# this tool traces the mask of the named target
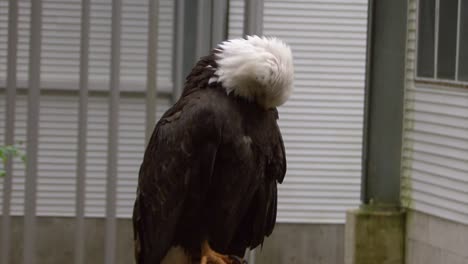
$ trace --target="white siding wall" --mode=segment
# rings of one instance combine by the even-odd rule
[[[367,11],[367,0],[340,0],[328,1],[306,0],[265,0],[264,19],[264,34],[280,37],[291,45],[295,62],[295,90],[292,97],[286,105],[280,108],[280,124],[287,149],[288,171],[285,181],[279,188],[278,222],[324,223],[344,223],[346,209],[357,207],[359,203],[363,109]],[[243,0],[231,0],[229,25],[230,37],[238,37],[242,35]]]
[[[458,88],[447,85],[430,84],[415,81],[416,41],[417,1],[413,0],[410,3],[407,60],[407,75],[405,109],[405,120],[403,162],[402,173],[403,177],[402,196],[405,205],[413,209],[433,215],[463,223],[468,224],[468,87]]]

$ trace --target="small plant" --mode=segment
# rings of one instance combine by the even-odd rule
[[[6,173],[5,169],[8,159],[17,157],[21,158],[24,163],[26,159],[26,156],[22,153],[20,151],[18,147],[14,145],[6,145],[4,146],[0,146],[0,161],[1,159],[0,166],[0,177],[4,177]]]

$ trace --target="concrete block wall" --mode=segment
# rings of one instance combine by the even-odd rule
[[[37,225],[36,256],[36,264],[73,263],[74,256],[75,230],[75,222],[74,218],[64,217],[37,217],[36,221]],[[105,219],[101,218],[87,218],[85,221],[85,263],[93,264],[104,263],[104,247],[105,225]],[[133,233],[131,227],[131,221],[127,219],[119,219],[117,223],[117,264],[133,264]],[[10,264],[19,264],[23,263],[22,259],[23,243],[23,217],[14,216],[11,220],[11,242]]]
[[[343,264],[344,244],[344,225],[340,224],[325,225],[321,224],[277,224],[273,233],[264,243],[263,248],[256,250],[255,264]],[[66,263],[72,263],[74,256],[74,245],[75,223],[74,218],[60,217],[37,217],[37,264]],[[84,221],[86,226],[85,263],[94,264],[100,264],[104,262],[104,245],[105,219],[99,218],[88,218]],[[117,225],[117,264],[133,264],[133,233],[130,219],[119,219]],[[11,264],[22,263],[23,227],[23,217],[12,217]]]
[[[457,223],[416,211],[409,211],[407,216],[406,233],[406,264],[468,264],[468,225]]]
[[[262,249],[259,247],[256,251],[256,255],[255,264],[344,264],[344,225],[340,224],[315,224],[311,225],[303,224],[278,224],[273,233],[270,237],[266,239]]]

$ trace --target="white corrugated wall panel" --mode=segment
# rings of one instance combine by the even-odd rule
[[[75,95],[41,95],[38,168],[37,215],[50,216],[71,216],[75,215],[76,163],[78,128],[78,99]],[[130,217],[136,192],[138,172],[144,151],[145,111],[144,103],[146,99],[141,96],[136,97],[122,96],[120,103],[119,122],[119,142],[118,177],[117,213],[118,217]],[[86,216],[94,216],[101,217],[105,215],[107,147],[108,100],[107,96],[96,96],[89,96],[89,107],[87,157],[86,192],[85,211]],[[14,215],[22,215],[24,199],[24,166],[16,160],[13,178],[12,207],[10,212]],[[26,134],[26,110],[27,98],[21,94],[17,100],[17,106],[15,132],[15,140],[24,141]],[[0,142],[4,140],[5,126],[5,98],[3,92],[0,96]],[[157,113],[158,119],[169,106],[169,98],[160,98],[157,102]],[[3,201],[1,188],[0,193],[0,209]],[[3,179],[0,179],[0,186],[3,186]]]
[[[409,24],[407,51],[407,79],[406,86],[403,163],[402,170],[402,198],[404,205],[409,208],[462,223],[468,224],[468,89],[452,87],[448,85],[432,84],[415,81],[416,41],[417,1],[411,0],[409,7]]]
[[[313,1],[290,1],[265,0],[264,19],[264,34],[279,37],[290,44],[293,51],[295,66],[295,90],[290,100],[280,108],[280,125],[287,150],[288,170],[286,178],[279,190],[278,222],[321,223],[343,223],[345,219],[345,210],[359,206],[360,188],[362,130],[363,112],[367,9],[367,0]],[[243,0],[233,0],[230,5],[229,38],[242,36],[243,14]]]
[[[77,86],[79,75],[80,38],[81,8],[81,0],[60,1],[56,0],[44,0],[43,9],[41,79],[42,86],[47,88],[66,89]],[[145,90],[146,72],[148,18],[148,0],[124,0],[122,8],[121,71],[122,90]],[[107,89],[109,76],[111,31],[111,0],[93,0],[91,4],[90,39],[90,89]],[[170,0],[160,0],[158,56],[158,84],[165,89],[171,87],[172,56],[173,12],[174,2]],[[25,85],[28,73],[29,33],[29,25],[30,1],[19,1],[18,71],[19,85]],[[0,87],[5,83],[6,61],[8,6],[8,0],[0,0]]]

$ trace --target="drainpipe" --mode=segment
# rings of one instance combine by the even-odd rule
[[[405,62],[407,21],[407,1],[401,0],[386,0],[376,1],[370,0],[368,14],[368,30],[365,93],[363,145],[361,200],[364,207],[393,208],[397,210],[400,206],[400,175],[401,159],[403,112],[403,98],[405,78]]]

